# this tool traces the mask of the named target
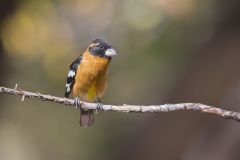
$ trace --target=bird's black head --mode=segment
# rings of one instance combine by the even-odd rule
[[[116,55],[116,51],[112,48],[112,46],[105,41],[101,39],[96,39],[93,41],[92,42],[89,47],[89,52],[94,55],[102,57],[111,58],[111,57]]]

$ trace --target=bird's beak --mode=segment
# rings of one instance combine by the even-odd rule
[[[117,55],[116,51],[112,48],[110,48],[105,51],[105,55],[110,57],[115,56]]]

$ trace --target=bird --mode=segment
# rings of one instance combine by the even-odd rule
[[[113,56],[117,55],[115,50],[109,43],[104,40],[100,39],[95,39],[79,57],[74,61],[73,61],[69,67],[69,70],[67,75],[67,79],[65,91],[65,97],[68,98],[71,92],[75,99],[76,105],[79,105],[79,99],[86,102],[93,102],[98,101],[98,109],[101,105],[101,101],[100,99],[104,94],[106,90],[108,77],[108,71],[109,65]],[[79,122],[81,127],[90,127],[94,122],[94,110],[85,110],[78,106],[80,109],[80,120]]]

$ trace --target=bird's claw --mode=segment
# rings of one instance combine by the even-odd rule
[[[102,103],[97,103],[97,110],[96,111],[97,113],[101,111],[102,109],[103,111],[103,107]]]
[[[75,98],[74,101],[74,105],[75,103],[76,108],[80,108],[81,106],[81,102],[79,98]]]
[[[98,96],[98,100],[96,113],[101,112],[99,111],[103,110],[103,106],[99,97]]]

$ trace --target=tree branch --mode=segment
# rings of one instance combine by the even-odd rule
[[[140,113],[149,112],[170,112],[183,110],[187,110],[200,111],[204,113],[214,114],[227,119],[231,119],[240,122],[240,114],[239,112],[229,111],[219,108],[206,105],[198,103],[180,103],[179,104],[175,104],[153,105],[146,106],[140,105],[128,105],[124,104],[120,106],[112,105],[102,105],[102,110],[105,111],[127,112],[142,112]],[[26,98],[30,98],[39,99],[43,101],[49,101],[62,104],[76,107],[73,99],[63,98],[50,95],[47,95],[39,93],[40,92],[35,93],[27,91],[22,90],[16,85],[14,89],[10,88],[2,87],[0,87],[0,93],[4,93],[11,94],[19,96],[22,96],[22,103],[25,99]],[[97,103],[89,103],[82,101],[80,102],[83,109],[97,109]]]

